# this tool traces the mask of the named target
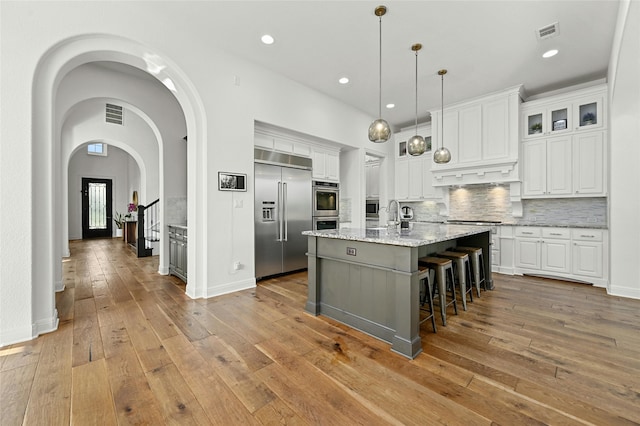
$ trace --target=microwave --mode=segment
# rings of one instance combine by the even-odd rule
[[[378,218],[379,216],[379,200],[377,199],[368,199],[370,200],[366,200],[366,217],[369,218]]]

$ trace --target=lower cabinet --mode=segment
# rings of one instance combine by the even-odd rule
[[[169,273],[178,277],[187,283],[187,228],[180,226],[173,226],[169,225],[169,240],[170,244],[169,255]]]
[[[597,229],[536,227],[529,227],[517,226],[514,233],[515,237],[515,245],[514,274],[535,274],[589,282],[597,286],[606,287],[608,276],[607,261],[604,256],[607,251],[606,231]]]
[[[603,230],[589,230],[573,229],[572,234],[573,245],[572,256],[573,266],[572,271],[574,275],[589,277],[602,278],[604,269],[603,249],[604,245],[603,238]]]

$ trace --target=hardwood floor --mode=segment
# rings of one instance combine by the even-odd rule
[[[435,335],[426,322],[421,331],[424,352],[412,361],[390,352],[389,345],[328,319],[303,313],[306,296],[306,272],[261,282],[257,288],[205,300],[190,300],[178,278],[157,275],[157,257],[137,259],[119,239],[70,242],[72,257],[62,263],[66,291],[57,294],[60,329],[28,342],[0,349],[0,425],[177,424],[368,424],[503,424],[584,424],[607,425],[640,424],[640,301],[607,296],[604,290],[585,285],[537,278],[495,275],[496,289],[479,297],[457,316],[448,315],[447,327],[439,326]]]

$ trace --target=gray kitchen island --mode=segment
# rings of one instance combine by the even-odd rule
[[[304,310],[310,314],[327,316],[391,344],[391,350],[412,359],[422,351],[419,329],[419,299],[418,258],[444,251],[457,245],[479,247],[483,249],[487,288],[491,289],[493,285],[491,278],[491,228],[482,226],[414,223],[411,230],[363,229],[345,229],[302,232],[308,237],[308,299]]]

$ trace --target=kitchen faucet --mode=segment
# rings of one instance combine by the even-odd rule
[[[400,202],[396,199],[392,199],[389,203],[387,210],[388,216],[388,225],[393,225],[394,227],[397,226],[400,222],[400,209],[401,211]],[[396,208],[395,214],[393,218],[389,218],[390,213],[391,215],[392,209],[392,205],[395,204]]]

